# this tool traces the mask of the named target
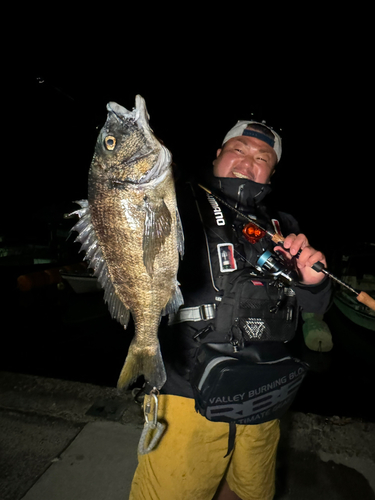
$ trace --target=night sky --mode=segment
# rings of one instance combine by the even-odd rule
[[[87,196],[87,175],[97,135],[106,118],[106,103],[113,100],[131,110],[138,92],[145,98],[153,130],[171,151],[175,161],[183,170],[209,168],[223,137],[238,119],[255,118],[283,131],[283,156],[273,181],[282,208],[295,216],[315,247],[329,251],[346,239],[355,237],[367,242],[366,232],[371,226],[373,172],[371,118],[373,108],[372,77],[366,73],[359,53],[348,53],[345,46],[337,52],[337,41],[330,47],[318,48],[312,44],[302,52],[295,46],[279,48],[278,54],[269,59],[262,50],[252,59],[240,43],[236,49],[217,47],[212,42],[194,49],[188,40],[176,39],[175,43],[160,42],[134,50],[110,49],[110,43],[89,43],[78,46],[71,42],[61,43],[50,58],[36,49],[25,65],[20,64],[11,79],[11,109],[7,122],[7,141],[11,155],[2,170],[1,224],[7,234],[31,231],[30,218],[34,212],[60,215],[61,207]]]

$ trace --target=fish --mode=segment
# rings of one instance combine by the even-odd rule
[[[108,305],[111,316],[126,329],[131,315],[134,323],[134,333],[117,384],[118,389],[126,389],[141,376],[154,388],[160,390],[167,379],[158,337],[158,330],[162,316],[176,312],[183,303],[183,298],[177,278],[179,263],[184,253],[184,235],[177,204],[172,165],[172,154],[154,134],[149,124],[149,115],[142,95],[136,95],[134,108],[130,111],[115,102],[107,103],[107,119],[98,136],[88,175],[88,198],[75,202],[81,207],[74,212],[79,218],[72,230],[78,232],[76,239],[85,253],[84,257],[104,291],[104,300]]]

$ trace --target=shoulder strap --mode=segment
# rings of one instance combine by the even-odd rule
[[[235,271],[240,267],[243,267],[243,261],[245,257],[235,248],[236,240],[235,234],[224,209],[222,209],[213,196],[195,186],[192,186],[193,193],[205,236],[207,255],[212,281],[215,291],[219,291],[224,287],[228,275]]]

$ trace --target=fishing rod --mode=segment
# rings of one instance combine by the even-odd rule
[[[261,226],[251,218],[234,207],[199,183],[198,186],[208,193],[218,201],[249,221],[249,222],[243,229],[243,233],[246,239],[252,243],[254,243],[258,241],[266,235],[268,235],[274,243],[275,243],[283,247],[284,237],[278,234],[267,230]],[[322,262],[318,261],[311,267],[317,272],[321,272],[333,280],[349,290],[356,295],[357,300],[371,309],[375,311],[375,299],[374,299],[364,291],[358,292],[348,284],[344,282],[327,270]],[[295,257],[298,258],[302,250],[299,250]]]

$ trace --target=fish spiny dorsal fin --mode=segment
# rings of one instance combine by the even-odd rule
[[[90,267],[93,271],[104,291],[104,299],[108,306],[112,318],[120,322],[120,324],[126,328],[130,315],[129,311],[117,296],[115,289],[109,274],[108,269],[93,226],[91,220],[91,216],[89,206],[87,200],[81,200],[77,202],[82,208],[72,213],[78,215],[80,219],[71,230],[79,233],[75,240],[81,243],[81,250],[85,251],[85,255],[84,260],[88,261]]]
[[[143,261],[149,275],[151,276],[153,272],[153,266],[155,257],[159,252],[166,239],[171,234],[172,218],[168,208],[163,200],[157,204],[153,204],[149,199],[145,199],[145,209],[146,213],[143,237]]]

